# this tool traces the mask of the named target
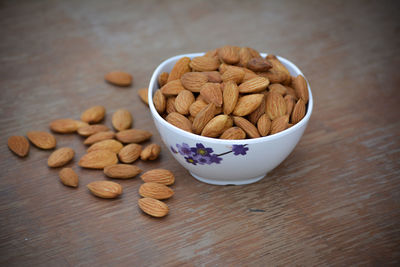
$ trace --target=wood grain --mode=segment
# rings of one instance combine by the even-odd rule
[[[398,265],[400,260],[400,140],[399,103],[400,23],[398,16],[399,5],[396,1],[204,1],[0,1],[0,170],[0,265],[17,266],[94,266],[243,266]],[[290,156],[279,166],[258,183],[245,186],[211,186],[196,181],[172,157],[162,143],[146,107],[137,96],[137,89],[147,86],[152,72],[161,61],[177,54],[206,51],[226,44],[255,47],[259,51],[277,54],[289,59],[300,67],[310,81],[315,101],[315,110],[303,138]],[[69,165],[80,175],[79,189],[67,188],[58,181],[58,169],[50,169],[45,165],[51,152],[32,147],[28,157],[20,160],[7,149],[7,138],[12,135],[24,135],[31,130],[48,130],[50,120],[67,117],[78,119],[82,111],[93,105],[104,105],[107,110],[105,124],[111,128],[111,114],[117,109],[126,107],[134,116],[134,127],[154,132],[152,142],[162,145],[161,158],[153,162],[138,161],[137,165],[145,171],[155,168],[168,168],[176,174],[175,196],[165,202],[170,206],[170,215],[160,220],[144,215],[137,207],[139,179],[118,181],[125,188],[122,197],[114,200],[98,199],[88,192],[85,185],[96,180],[108,180],[101,171],[80,169],[76,164],[86,148],[82,143],[84,139],[76,135],[56,135],[58,147],[71,146],[76,152],[75,158]],[[118,88],[104,82],[103,75],[116,68],[134,75],[134,85],[128,88]]]

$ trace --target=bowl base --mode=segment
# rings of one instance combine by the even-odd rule
[[[257,177],[248,179],[247,180],[235,181],[217,180],[204,178],[197,175],[191,172],[189,173],[196,179],[200,181],[208,184],[217,185],[242,185],[249,184],[257,182],[265,177],[267,173]]]

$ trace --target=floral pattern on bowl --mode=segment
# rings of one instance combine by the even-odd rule
[[[205,164],[209,165],[214,163],[219,165],[223,159],[221,156],[231,153],[236,156],[242,155],[246,155],[246,154],[249,149],[246,144],[242,145],[232,145],[231,150],[220,154],[215,154],[213,149],[210,147],[206,147],[200,143],[196,143],[196,147],[190,147],[186,142],[181,144],[176,144],[176,150],[172,145],[170,148],[173,153],[182,155],[187,162],[194,165],[205,165]]]

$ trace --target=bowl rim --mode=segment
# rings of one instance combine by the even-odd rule
[[[247,139],[240,139],[236,140],[228,139],[220,139],[203,136],[188,132],[177,127],[171,124],[161,117],[154,107],[153,98],[153,92],[156,87],[158,89],[158,77],[164,67],[172,61],[178,60],[183,57],[187,57],[192,58],[204,55],[206,53],[203,52],[199,53],[193,53],[177,55],[164,60],[154,71],[150,80],[148,91],[148,104],[153,117],[155,119],[164,126],[188,138],[191,138],[199,142],[204,142],[223,145],[242,144],[244,143],[249,144],[253,144],[278,139],[294,132],[307,124],[312,113],[313,107],[313,96],[307,79],[299,68],[292,62],[282,57],[278,56],[277,57],[285,66],[289,66],[304,77],[307,83],[309,98],[307,112],[305,116],[301,121],[289,128],[281,132],[275,134],[262,137]],[[264,58],[268,55],[265,53],[260,53]]]

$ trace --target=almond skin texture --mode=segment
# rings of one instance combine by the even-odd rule
[[[305,104],[308,102],[309,98],[307,83],[303,76],[302,75],[298,75],[298,76],[294,78],[292,82],[292,86],[294,89],[296,93],[297,97],[303,99],[303,100]]]
[[[179,94],[179,92],[185,89],[182,84],[181,81],[182,80],[174,80],[169,82],[160,88],[161,92],[166,96],[175,96]]]
[[[217,137],[221,135],[222,133],[233,125],[233,122],[230,116],[226,115],[218,115],[209,121],[201,133],[202,136],[213,137]]]
[[[246,67],[249,61],[253,58],[248,48],[246,47],[241,47],[239,51],[239,56],[240,60],[239,61],[239,65],[243,67]]]
[[[208,72],[202,72],[202,74],[206,75],[208,79],[208,82],[217,83],[218,83],[222,82],[222,78],[220,73],[217,71],[212,71]]]
[[[139,157],[142,151],[142,146],[137,144],[129,144],[122,148],[118,154],[118,156],[121,162],[126,163],[131,163],[137,160]]]
[[[242,81],[244,77],[245,73],[242,69],[238,68],[228,68],[222,75],[221,77],[224,83],[225,82],[232,81],[236,83],[236,84],[240,84]]]
[[[185,88],[186,89],[192,92],[200,92],[201,88],[204,84],[208,82],[208,77],[204,74],[200,72],[187,72],[189,73],[185,73],[181,78],[181,82],[182,84]]]
[[[88,153],[97,150],[107,150],[111,151],[115,153],[118,153],[123,147],[122,143],[119,142],[119,141],[112,139],[108,139],[110,140],[105,140],[98,142],[97,142],[90,146],[87,150]]]
[[[49,126],[52,131],[58,133],[73,133],[77,131],[79,127],[88,126],[88,124],[84,122],[76,120],[70,119],[59,119],[51,122]]]
[[[118,131],[129,129],[132,125],[133,119],[131,114],[128,110],[124,109],[120,109],[115,112],[114,113],[112,117],[112,124],[114,128]]]
[[[116,153],[113,152],[108,150],[97,150],[90,152],[82,156],[78,164],[80,166],[84,168],[97,169],[104,169],[104,167],[111,165],[113,165],[118,163],[118,159]]]
[[[271,126],[271,121],[268,116],[267,114],[264,114],[258,119],[257,124],[257,128],[261,136],[267,136],[270,130]]]
[[[122,71],[112,71],[105,75],[105,80],[110,83],[115,85],[124,87],[132,84],[133,78],[130,74]]]
[[[78,188],[79,180],[78,176],[74,170],[70,168],[63,168],[59,173],[59,177],[61,182],[66,186]]]
[[[201,71],[199,72],[208,71],[213,71],[217,70],[220,64],[220,62],[217,58],[213,57],[209,57],[201,56],[200,57],[196,57],[192,59],[189,65],[193,70],[194,71]]]
[[[250,59],[246,67],[253,71],[258,72],[265,72],[272,68],[272,64],[267,60],[262,58],[254,58]]]
[[[219,84],[213,83],[206,83],[202,88],[200,92],[200,94],[204,99],[207,103],[212,103],[216,105],[214,106],[220,107],[222,106],[223,100],[222,92]]]
[[[191,71],[190,66],[189,68],[190,58],[186,57],[182,57],[184,58],[180,58],[175,64],[169,75],[167,82],[168,82],[179,79],[183,76],[182,75],[186,73]]]
[[[148,105],[149,104],[148,99],[148,88],[142,88],[138,90],[138,94],[140,98],[144,103]]]
[[[233,119],[235,125],[239,127],[251,138],[256,138],[260,137],[260,135],[256,127],[249,121],[242,117],[234,116]]]
[[[282,84],[273,83],[268,86],[268,88],[270,92],[274,92],[278,93],[283,96],[286,95],[287,90],[285,86],[281,85]]]
[[[221,61],[228,64],[233,64],[231,65],[238,63],[240,59],[239,54],[240,48],[232,46],[228,46],[228,45],[222,47],[217,50],[217,54]]]
[[[255,93],[260,92],[264,90],[268,87],[269,83],[269,81],[267,78],[261,77],[255,77],[239,85],[239,92],[242,93]]]
[[[177,112],[183,115],[185,115],[189,114],[189,108],[191,104],[195,101],[195,98],[192,92],[187,90],[182,90],[177,96],[174,103],[175,108]]]
[[[8,146],[10,150],[18,156],[20,157],[24,157],[28,155],[30,147],[28,140],[24,137],[22,136],[12,136],[8,138]]]
[[[225,83],[223,94],[223,101],[224,105],[223,106],[223,110],[224,114],[229,115],[234,109],[237,103],[239,96],[239,89],[235,82],[233,81],[229,81]]]
[[[275,92],[269,92],[267,96],[266,105],[266,112],[270,118],[272,120],[273,120],[286,114],[286,103],[283,97],[279,94]]]
[[[212,103],[210,103],[199,112],[198,113],[195,117],[193,121],[192,128],[194,133],[196,134],[200,134],[206,125],[214,116],[216,108],[214,104]]]
[[[142,150],[142,151],[140,155],[141,160],[153,160],[157,159],[161,151],[161,147],[159,145],[155,144],[151,144],[147,146]]]
[[[163,93],[158,89],[159,90],[156,90],[153,96],[153,102],[156,109],[159,114],[160,114],[164,113],[166,106],[166,99]]]
[[[96,123],[100,122],[104,118],[106,110],[105,109],[103,106],[94,106],[84,111],[81,116],[81,120],[88,123]]]
[[[166,101],[166,105],[165,112],[168,114],[173,112],[177,112],[175,108],[175,103],[176,97],[174,96],[170,96],[172,97],[168,97]]]
[[[264,98],[264,94],[249,94],[251,95],[247,95],[240,97],[233,111],[233,115],[238,116],[245,116],[251,113],[257,109],[261,104]]]
[[[108,132],[101,132],[91,135],[87,138],[85,139],[83,143],[86,145],[91,145],[97,142],[99,142],[105,140],[113,139],[115,135],[115,133],[111,131],[106,131]]]
[[[77,130],[78,134],[82,136],[90,136],[97,133],[102,132],[109,131],[110,129],[106,126],[102,124],[96,124],[92,125],[84,126]]]
[[[287,69],[279,60],[275,55],[267,55],[267,60],[272,64],[272,68],[268,70],[267,75],[267,76],[272,83],[281,83],[285,84],[291,81],[291,78],[290,73]]]
[[[96,181],[88,184],[87,186],[91,193],[96,196],[102,198],[115,198],[121,195],[122,193],[122,188],[120,184],[114,182],[108,181]]]
[[[258,108],[248,115],[248,120],[255,125],[260,117],[264,114],[265,114],[266,97],[264,93],[264,96],[261,102],[261,103]]]
[[[148,140],[152,137],[152,133],[149,132],[149,131],[138,129],[129,129],[127,130],[121,131],[117,133],[116,134],[116,139],[123,143],[140,143]]]
[[[119,179],[127,179],[132,178],[138,175],[142,170],[138,167],[133,165],[127,164],[114,164],[116,165],[111,165],[104,168],[104,173],[107,177]]]
[[[154,217],[163,217],[167,215],[169,211],[169,209],[167,205],[161,201],[151,198],[142,198],[138,200],[138,204],[141,210],[147,214]]]
[[[304,99],[299,99],[295,105],[293,109],[293,111],[291,115],[291,123],[293,124],[297,124],[305,115],[306,109],[305,102],[302,100]]]
[[[164,169],[154,169],[144,173],[141,175],[141,179],[145,182],[152,182],[166,185],[170,185],[174,184],[175,178],[172,172],[168,170]]]
[[[200,99],[198,101],[197,99],[194,103],[193,102],[189,108],[189,112],[191,116],[195,117],[202,109],[208,105],[204,100]]]
[[[173,112],[167,115],[169,116],[166,117],[166,121],[175,126],[183,130],[190,132],[192,132],[192,124],[189,119],[188,119],[184,116],[182,114],[175,112]]]
[[[295,101],[294,97],[291,95],[286,95],[284,98],[286,105],[286,114],[289,115],[290,118],[291,115],[296,102]]]
[[[169,75],[170,74],[166,72],[162,72],[159,76],[158,79],[158,83],[160,88],[165,85],[168,81]]]
[[[286,115],[279,117],[272,121],[271,126],[271,135],[275,134],[284,130],[287,129],[288,125],[289,117],[288,115]]]
[[[63,166],[72,160],[75,154],[74,150],[70,148],[66,147],[64,147],[56,150],[49,156],[48,161],[48,166],[51,167],[61,167]]]
[[[27,133],[27,135],[28,139],[37,147],[43,149],[52,149],[56,147],[56,141],[55,137],[51,134],[46,132],[38,131],[31,131]]]
[[[227,139],[234,140],[245,139],[246,135],[246,134],[241,128],[237,127],[231,127],[224,131],[223,133],[220,137],[220,139]]]
[[[152,182],[148,182],[141,185],[139,189],[139,193],[142,197],[146,197],[160,200],[167,199],[173,196],[174,195],[174,191],[167,186],[166,185]]]

